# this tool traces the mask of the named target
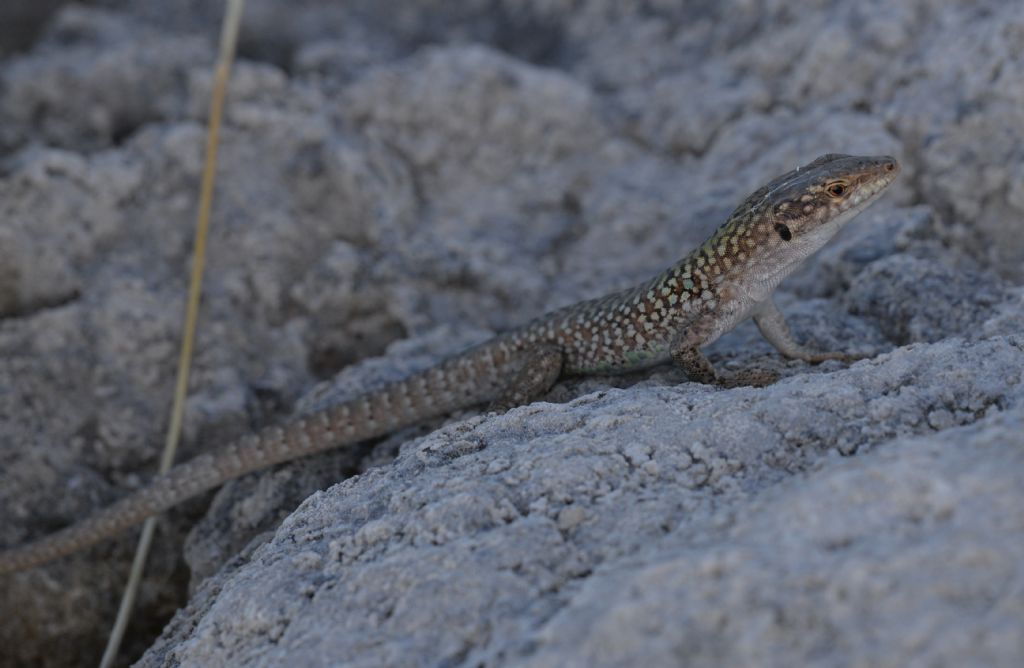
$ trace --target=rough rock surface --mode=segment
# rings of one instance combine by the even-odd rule
[[[825,377],[790,377],[767,394],[753,389],[718,392],[699,385],[650,383],[586,395],[567,404],[536,404],[496,417],[462,421],[407,445],[392,466],[377,468],[309,498],[280,528],[272,540],[207,581],[140,665],[491,665],[833,665],[848,660],[875,666],[1013,664],[1024,614],[1023,544],[1024,464],[1024,369],[1021,337],[998,337],[973,344],[954,338],[938,344],[911,346]],[[967,364],[974,368],[970,378],[950,388]],[[833,456],[842,448],[857,453],[848,460]]]
[[[675,260],[723,220],[740,198],[769,177],[826,151],[896,154],[905,172],[889,194],[783,286],[777,298],[799,337],[819,347],[845,346],[874,356],[851,367],[781,361],[748,322],[710,347],[717,364],[773,366],[785,376],[772,388],[722,391],[689,382],[674,370],[563,382],[543,401],[496,417],[468,412],[370,444],[250,475],[169,514],[160,529],[122,662],[156,665],[951,665],[1018,666],[1024,663],[1024,271],[1024,139],[1024,4],[1008,1],[632,3],[619,0],[317,1],[251,0],[231,92],[183,456],[417,369],[550,308],[630,285]],[[155,467],[170,398],[220,4],[180,0],[109,1],[60,9],[34,41],[0,31],[0,44],[22,49],[0,60],[0,545],[16,544],[78,519],[143,484]],[[0,666],[96,664],[135,542],[130,534],[53,565],[0,580]]]

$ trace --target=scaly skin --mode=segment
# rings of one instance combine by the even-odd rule
[[[709,239],[674,266],[638,287],[555,311],[509,333],[501,335],[415,375],[281,427],[271,427],[180,465],[141,490],[75,525],[31,543],[0,553],[0,574],[27,569],[88,546],[209,489],[249,472],[324,450],[354,444],[465,407],[489,403],[494,407],[507,407],[530,402],[547,391],[561,376],[625,372],[673,359],[692,380],[728,386],[771,383],[775,377],[759,370],[730,375],[718,374],[699,350],[751,316],[764,335],[784,356],[815,362],[831,359],[854,359],[848,354],[808,350],[793,339],[770,295],[780,282],[893,182],[900,166],[892,157],[858,157],[828,154],[774,180],[748,197]]]

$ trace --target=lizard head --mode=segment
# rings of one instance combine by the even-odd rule
[[[744,284],[757,301],[765,297],[804,260],[831,239],[840,228],[881,195],[900,170],[899,162],[889,156],[857,156],[826,154],[771,181],[748,197],[706,243],[695,252],[698,269],[707,264],[713,273]]]
[[[837,154],[826,154],[805,165],[775,179],[748,198],[747,203],[752,213],[778,237],[778,245],[784,251],[786,246],[813,246],[809,253],[820,247],[842,226],[877,198],[895,178],[900,168],[899,163],[891,156],[853,156]]]

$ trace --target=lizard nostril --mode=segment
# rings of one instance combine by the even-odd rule
[[[889,161],[884,164],[884,168],[886,172],[891,172],[895,171],[896,167],[896,165],[894,161]]]

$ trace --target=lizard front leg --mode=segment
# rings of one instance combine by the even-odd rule
[[[839,352],[818,351],[798,343],[794,338],[787,324],[783,315],[770,297],[761,304],[753,315],[753,319],[763,337],[779,351],[785,358],[802,360],[811,363],[818,363],[828,360],[839,360],[845,362],[853,362],[866,356]]]
[[[717,385],[728,388],[744,386],[764,387],[775,382],[780,378],[777,373],[766,369],[754,368],[731,373],[717,371],[698,347],[702,337],[698,328],[691,328],[674,338],[670,345],[670,354],[674,363],[693,381],[708,384]]]
[[[522,359],[521,364],[497,398],[489,405],[488,410],[502,412],[514,407],[530,403],[546,393],[554,384],[561,374],[565,356],[559,347],[552,345],[540,345],[520,352]]]

